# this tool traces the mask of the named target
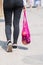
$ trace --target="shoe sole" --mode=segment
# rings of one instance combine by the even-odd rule
[[[18,46],[13,46],[11,47],[16,49],[17,47]]]
[[[17,44],[13,44],[12,47],[13,48],[17,48]]]
[[[8,45],[7,50],[7,52],[12,52],[12,45],[10,45],[12,44]]]

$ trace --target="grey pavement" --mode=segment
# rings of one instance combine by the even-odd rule
[[[30,9],[32,10],[28,9],[27,8],[27,12],[28,24],[30,29],[31,37],[31,43],[28,45],[23,45],[21,39],[22,26],[23,24],[22,25],[23,21],[22,23],[23,19],[23,11],[22,13],[20,21],[20,32],[18,40],[18,48],[17,49],[13,49],[13,52],[11,53],[6,52],[7,45],[6,41],[5,30],[4,32],[5,28],[5,23],[0,21],[0,65],[43,65],[43,10],[41,7],[40,9],[34,8]],[[12,26],[12,28],[13,28],[13,27]],[[12,38],[12,40],[13,40],[13,39]]]

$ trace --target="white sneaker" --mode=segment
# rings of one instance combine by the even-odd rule
[[[10,40],[7,45],[7,52],[12,52],[12,44]]]

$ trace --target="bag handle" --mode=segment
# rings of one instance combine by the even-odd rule
[[[24,9],[24,15],[26,19],[26,9]]]

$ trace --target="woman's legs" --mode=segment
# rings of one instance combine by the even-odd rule
[[[21,15],[22,9],[20,8],[16,9],[14,11],[14,17],[13,24],[14,28],[13,37],[13,43],[16,44],[17,44],[18,37],[19,33],[19,24]]]
[[[11,28],[12,16],[12,11],[11,10],[7,8],[8,9],[4,8],[4,12],[5,22],[5,31],[7,39],[7,52],[12,52],[12,48],[11,37]]]
[[[7,39],[7,40],[11,40],[11,29],[12,17],[12,11],[10,9],[6,8],[4,8],[4,12],[5,22],[5,31]]]

